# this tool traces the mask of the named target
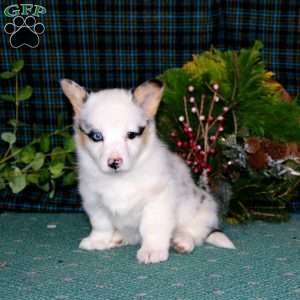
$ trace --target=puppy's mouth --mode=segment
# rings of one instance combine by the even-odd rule
[[[115,169],[111,168],[102,168],[100,165],[99,167],[101,171],[102,172],[109,175],[120,175],[125,173],[129,171],[129,169],[127,168],[121,168],[123,167]]]
[[[122,173],[122,169],[113,169],[109,170],[110,172],[108,173],[114,174],[118,173]]]

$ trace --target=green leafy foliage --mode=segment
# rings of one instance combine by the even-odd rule
[[[27,85],[23,88],[21,88],[17,95],[17,100],[20,101],[28,100],[32,95],[33,91],[33,88],[31,86]]]
[[[255,136],[264,137],[283,142],[300,142],[300,108],[294,100],[292,103],[281,101],[279,93],[273,89],[270,83],[270,72],[267,71],[261,56],[262,43],[257,41],[252,48],[235,51],[229,51],[223,52],[213,49],[194,56],[192,61],[185,64],[182,69],[170,69],[163,73],[159,78],[165,82],[166,86],[166,90],[164,94],[163,102],[169,104],[168,108],[167,118],[171,113],[178,116],[178,112],[182,109],[182,102],[186,89],[188,83],[193,84],[200,93],[205,92],[206,87],[216,82],[220,85],[220,93],[224,98],[226,104],[236,104],[235,111],[238,123],[238,135],[244,137],[245,128],[250,136]],[[166,130],[170,131],[170,125],[164,128],[160,127],[162,133]]]
[[[10,70],[0,73],[0,78],[3,79],[9,79],[13,78],[23,69],[24,65],[24,60],[18,60],[13,63],[12,62],[11,68]]]
[[[20,161],[25,164],[29,164],[30,163],[34,160],[36,151],[35,152],[35,147],[32,145],[28,145],[23,148],[18,156]]]
[[[36,154],[32,162],[31,163],[32,169],[35,171],[37,171],[43,167],[45,160],[45,154],[44,154],[40,152]]]
[[[232,113],[226,117],[224,128],[224,134],[228,136],[234,134],[238,140],[238,144],[241,148],[245,140],[252,136],[269,139],[279,143],[291,142],[300,144],[300,108],[295,100],[283,101],[281,92],[282,86],[271,78],[273,74],[266,69],[262,56],[263,44],[257,40],[251,48],[234,51],[227,51],[223,52],[213,48],[198,55],[194,55],[191,61],[186,63],[182,68],[176,68],[167,70],[157,78],[164,82],[165,88],[161,108],[158,114],[157,124],[159,133],[172,148],[177,150],[174,141],[170,136],[171,132],[180,128],[178,116],[185,116],[184,97],[188,97],[187,89],[190,84],[196,89],[195,97],[199,99],[203,95],[208,96],[212,90],[208,88],[217,83],[219,87],[218,92],[223,101],[227,106],[232,107]],[[279,178],[267,177],[263,171],[256,171],[247,166],[242,169],[231,167],[230,171],[223,169],[228,160],[225,154],[226,149],[218,144],[217,154],[211,163],[215,169],[210,179],[217,185],[224,180],[229,184],[233,193],[229,211],[231,219],[235,218],[246,219],[250,217],[267,216],[272,216],[271,211],[278,210],[272,215],[284,219],[286,211],[285,207],[292,197],[296,197],[295,187],[299,186],[299,177],[285,178]],[[278,213],[279,207],[285,208]]]
[[[1,139],[6,142],[10,144],[11,145],[15,143],[16,141],[16,135],[12,132],[3,132],[1,135]]]
[[[64,138],[64,150],[67,152],[74,152],[75,150],[75,145],[74,140],[72,136],[68,134],[66,134]]]
[[[74,171],[70,171],[72,172],[68,172],[63,178],[63,182],[64,186],[71,186],[75,184],[77,180],[76,172]]]
[[[19,193],[25,189],[28,185],[33,185],[45,192],[47,192],[50,198],[54,197],[57,183],[60,182],[67,186],[75,184],[76,182],[74,151],[75,148],[73,139],[69,132],[71,126],[63,127],[60,125],[58,129],[50,133],[44,133],[38,138],[34,138],[27,144],[23,145],[18,142],[18,127],[29,125],[20,121],[18,115],[19,105],[24,101],[30,99],[33,93],[33,88],[27,84],[23,87],[19,87],[18,74],[24,68],[24,60],[18,60],[12,64],[11,69],[0,74],[0,79],[15,79],[15,83],[12,85],[16,87],[15,95],[0,94],[0,99],[15,105],[16,113],[16,118],[8,120],[8,124],[13,127],[13,132],[1,132],[1,140],[9,146],[6,151],[0,155],[0,190],[8,188],[14,193]],[[52,138],[57,136],[63,137],[63,144],[52,148],[51,146]]]
[[[3,79],[10,79],[16,76],[16,73],[10,71],[7,71],[0,73],[0,78]]]
[[[0,94],[0,100],[10,102],[14,102],[15,100],[14,96],[6,94]]]
[[[15,73],[18,73],[23,69],[24,65],[24,60],[18,60],[16,61],[12,64],[11,71]]]
[[[49,152],[50,148],[50,136],[46,134],[43,134],[40,138],[40,150],[45,153]]]
[[[66,152],[62,147],[58,146],[59,147],[55,147],[52,151],[50,155],[51,156],[51,160],[53,161],[57,161],[64,162],[66,157]]]
[[[28,174],[26,178],[26,179],[28,183],[38,185],[39,181],[39,174]]]
[[[174,116],[178,116],[181,111],[182,114],[182,100],[185,95],[186,89],[188,84],[193,84],[196,88],[199,94],[205,92],[207,86],[217,82],[220,86],[220,92],[226,104],[236,104],[234,111],[236,115],[238,123],[238,136],[245,137],[245,131],[250,136],[255,136],[264,137],[283,142],[300,142],[300,108],[295,101],[289,102],[281,101],[279,92],[275,91],[270,83],[270,73],[266,69],[261,56],[262,42],[256,42],[252,48],[235,51],[229,51],[223,52],[213,49],[194,56],[192,61],[187,63],[180,69],[169,69],[158,78],[164,81],[166,88],[163,99],[163,103],[167,104],[167,112],[160,114],[161,118],[168,122],[161,122],[160,132],[164,134],[166,131],[170,132],[170,128],[174,128]]]
[[[22,191],[26,186],[26,177],[19,168],[15,167],[10,177],[9,186],[11,189],[13,193],[18,193]]]
[[[62,174],[64,167],[64,163],[59,161],[52,161],[49,166],[49,170],[50,172],[53,177],[53,178],[57,178],[62,175]]]
[[[4,189],[6,186],[4,179],[5,178],[0,177],[0,190]]]

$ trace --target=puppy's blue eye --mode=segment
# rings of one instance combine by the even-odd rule
[[[102,133],[98,131],[92,131],[88,134],[89,138],[90,138],[95,142],[99,142],[104,140]]]

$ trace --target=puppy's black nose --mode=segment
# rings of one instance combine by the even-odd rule
[[[109,167],[115,170],[119,169],[121,166],[123,162],[122,158],[112,158],[108,159],[108,163],[107,161]]]

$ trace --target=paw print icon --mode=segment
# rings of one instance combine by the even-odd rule
[[[5,32],[10,35],[10,40],[9,38],[10,43],[13,48],[19,48],[23,46],[26,46],[31,48],[35,48],[39,45],[40,39],[39,35],[43,34],[45,30],[45,26],[41,23],[36,21],[35,17],[31,16],[24,18],[21,16],[16,16],[12,21],[12,23],[7,23],[4,28]]]

